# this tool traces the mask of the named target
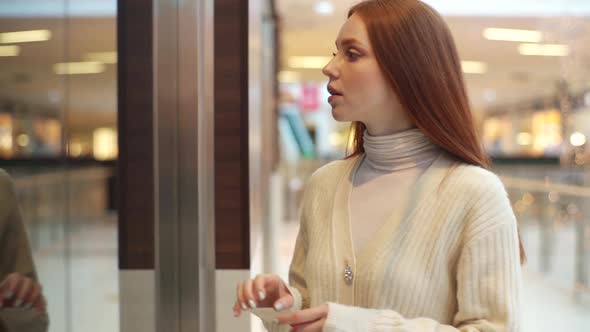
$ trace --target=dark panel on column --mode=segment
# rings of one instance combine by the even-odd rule
[[[152,1],[128,0],[118,0],[117,34],[118,38],[118,117],[119,157],[118,166],[119,198],[119,269],[154,269],[154,176],[153,113],[153,96],[152,75],[153,71],[152,44]]]
[[[248,134],[248,0],[215,0],[215,7],[215,162],[216,269],[250,269],[249,191]]]

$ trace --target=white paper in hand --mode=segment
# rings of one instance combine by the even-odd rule
[[[250,312],[255,315],[257,316],[264,321],[271,322],[280,314],[291,312],[290,308],[279,312],[275,311],[274,308],[257,308],[255,309],[251,309]]]

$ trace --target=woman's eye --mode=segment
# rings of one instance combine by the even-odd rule
[[[347,57],[351,60],[353,61],[358,59],[360,56],[359,54],[352,52],[348,51],[347,53]]]
[[[351,61],[354,61],[360,58],[360,54],[354,52],[348,51],[346,51],[345,54],[347,59]],[[339,55],[335,52],[333,52],[332,55],[333,57],[337,57],[335,56]]]

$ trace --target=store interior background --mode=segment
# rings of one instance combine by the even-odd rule
[[[117,264],[117,209],[114,198],[117,152],[117,99],[116,0],[34,0],[0,1],[0,166],[13,175],[31,241],[39,274],[48,299],[52,332],[75,331],[119,331],[119,301]],[[477,125],[488,153],[494,157],[494,170],[501,175],[510,195],[529,259],[525,269],[525,331],[583,331],[590,323],[590,149],[587,140],[590,136],[590,2],[582,0],[498,1],[491,2],[428,0],[445,17],[456,40]],[[269,243],[278,249],[272,258],[260,250],[265,237],[252,237],[261,243],[253,243],[251,274],[274,271],[286,277],[297,228],[297,215],[302,190],[309,175],[321,165],[344,156],[349,136],[349,125],[333,121],[327,101],[326,78],[320,72],[335,50],[334,41],[349,7],[357,1],[276,0],[280,20],[278,94],[276,101],[279,161],[274,184],[264,178],[269,188],[263,200],[277,202],[267,214],[279,216],[279,222],[263,229],[273,235]],[[252,319],[253,330],[260,328],[257,319]],[[513,31],[489,29],[518,29]]]

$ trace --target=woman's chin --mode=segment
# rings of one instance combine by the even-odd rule
[[[336,105],[332,105],[332,115],[335,120],[339,122],[349,122],[349,121],[345,115],[342,111],[342,107],[338,107],[337,103]]]

